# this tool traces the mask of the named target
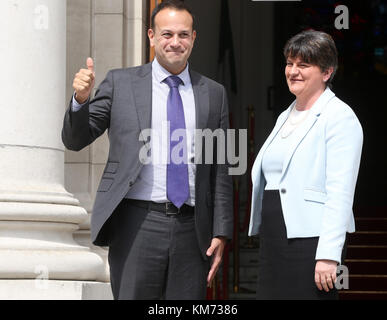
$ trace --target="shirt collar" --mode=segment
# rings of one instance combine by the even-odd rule
[[[172,74],[159,64],[156,57],[155,57],[152,63],[152,71],[153,75],[155,78],[159,83],[163,82],[166,78],[172,75]],[[185,86],[191,83],[191,81],[189,73],[189,64],[187,61],[187,64],[185,68],[181,73],[177,75],[183,82],[184,87]]]

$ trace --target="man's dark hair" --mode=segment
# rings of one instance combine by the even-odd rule
[[[295,58],[300,57],[302,61],[318,66],[323,73],[331,67],[333,67],[333,72],[327,82],[327,86],[330,87],[338,66],[338,53],[334,41],[330,35],[324,32],[312,30],[307,30],[296,35],[287,41],[283,51],[285,59],[289,58]]]
[[[193,14],[191,10],[183,1],[179,0],[166,0],[156,6],[152,13],[151,18],[151,26],[150,26],[154,31],[155,23],[155,18],[156,16],[161,10],[166,9],[172,9],[178,11],[187,11],[191,16],[193,21],[192,28],[194,31],[194,23],[195,19]]]

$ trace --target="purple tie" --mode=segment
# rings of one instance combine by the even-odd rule
[[[169,149],[169,161],[167,165],[167,198],[179,209],[189,197],[189,191],[188,172],[187,159],[185,159],[179,163],[174,163],[173,154],[173,148],[183,140],[186,144],[187,140],[180,136],[179,141],[172,141],[171,137],[174,131],[178,129],[186,129],[184,116],[183,103],[178,88],[184,82],[177,76],[170,76],[163,81],[170,87],[167,103],[167,119],[170,125],[169,142],[170,142]],[[184,144],[184,150],[188,147]],[[180,154],[178,160],[181,160],[181,154]]]

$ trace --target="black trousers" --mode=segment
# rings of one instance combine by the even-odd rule
[[[308,300],[334,300],[338,299],[338,293],[335,288],[327,292],[318,290],[314,280],[315,268],[316,263],[315,256],[319,238],[317,237],[287,239],[286,231],[286,227],[283,216],[279,194],[279,190],[266,190],[263,197],[262,218],[262,222],[259,233],[260,239],[257,291],[257,299]]]
[[[194,216],[190,214],[185,214],[173,216],[167,216],[163,213],[152,211],[134,206],[128,200],[124,199],[112,215],[109,227],[110,239],[108,260],[109,259],[111,283],[114,299],[165,299],[169,300],[206,299],[206,280],[209,270],[209,262],[204,260],[201,254],[196,237]]]

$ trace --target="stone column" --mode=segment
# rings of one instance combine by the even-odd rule
[[[1,69],[0,86],[2,90],[0,125],[0,280],[0,299],[67,299],[103,298],[111,296],[109,284],[95,282],[105,270],[102,259],[87,247],[81,246],[73,240],[73,233],[87,217],[87,211],[79,206],[79,201],[64,189],[64,148],[60,138],[65,100],[66,58],[66,0],[11,0],[0,2],[0,53]]]
[[[96,76],[96,89],[104,78],[110,69],[128,67],[145,63],[147,38],[146,31],[146,15],[147,0],[68,0],[67,23],[67,88],[66,96],[68,101],[73,93],[72,82],[74,75],[80,68],[85,66],[87,56],[93,57]],[[74,237],[77,242],[84,246],[88,246],[105,261],[105,272],[98,280],[108,282],[110,278],[109,273],[109,267],[107,262],[108,248],[96,247],[90,243],[90,219],[98,185],[108,158],[109,142],[106,132],[89,146],[78,152],[66,150],[65,155],[65,187],[79,199],[81,204],[89,213],[89,218],[82,223],[79,230],[75,232]]]

